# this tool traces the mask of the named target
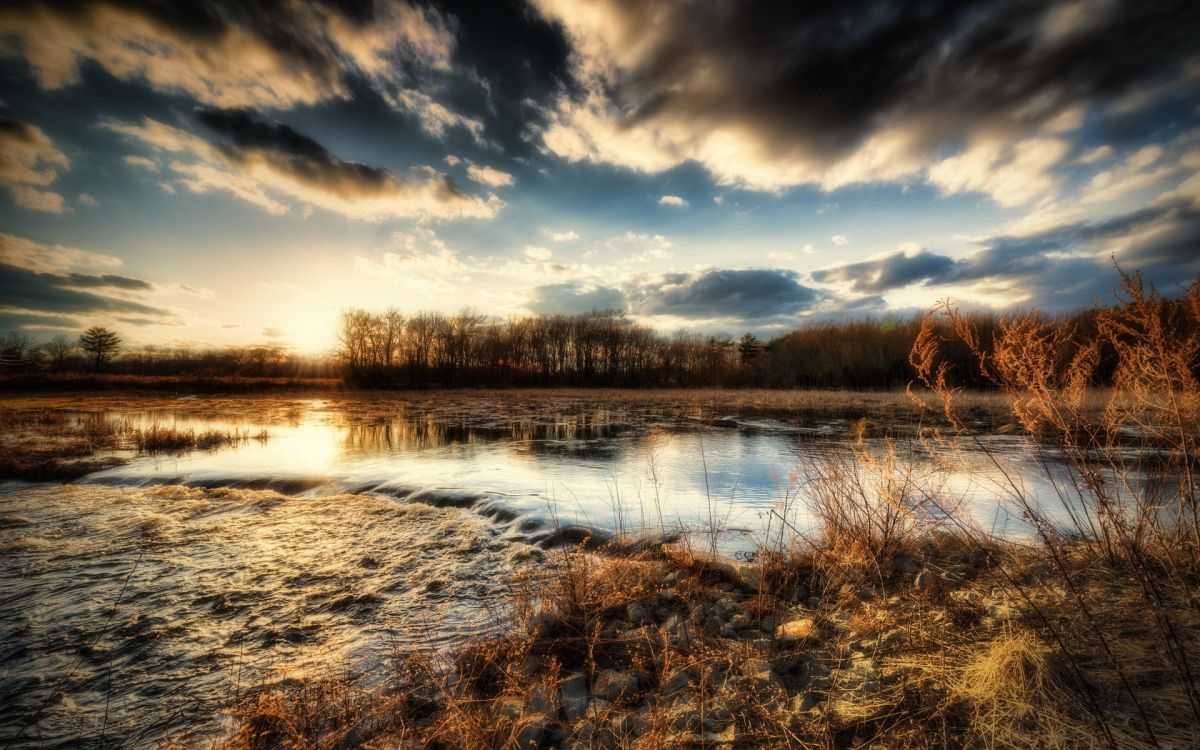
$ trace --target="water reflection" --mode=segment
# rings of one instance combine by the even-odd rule
[[[385,661],[394,648],[442,646],[489,627],[515,568],[536,563],[551,520],[623,529],[672,527],[745,529],[720,538],[729,553],[748,548],[769,525],[772,510],[790,501],[789,521],[801,534],[811,528],[803,503],[807,477],[823,451],[846,449],[851,425],[833,419],[788,426],[763,422],[731,428],[655,429],[653,419],[636,420],[602,409],[493,422],[473,417],[369,416],[308,411],[271,424],[194,419],[163,411],[112,415],[135,426],[163,425],[186,429],[268,430],[271,439],[212,451],[138,457],[70,486],[0,483],[0,552],[8,562],[0,572],[0,706],[0,730],[5,738],[29,724],[17,746],[151,745],[169,738],[194,744],[214,730],[213,711],[232,702],[249,684],[348,665],[359,670]],[[938,479],[944,495],[983,528],[1005,536],[1029,532],[996,501],[1014,481],[1032,496],[1054,498],[1075,480],[1060,464],[1047,473],[1037,453],[1019,436],[996,436],[985,443],[991,454],[964,449],[945,467],[915,444],[900,456]],[[1009,473],[997,472],[993,456],[1002,455]]]

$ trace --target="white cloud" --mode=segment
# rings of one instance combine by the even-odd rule
[[[437,13],[403,2],[382,4],[374,24],[358,25],[339,13],[304,4],[284,4],[273,14],[255,18],[261,23],[241,25],[230,20],[231,14],[206,16],[209,25],[203,33],[172,20],[172,14],[144,12],[115,4],[97,3],[77,8],[8,4],[0,13],[0,35],[11,39],[5,51],[24,56],[42,88],[57,89],[78,82],[81,63],[90,59],[120,80],[142,80],[160,91],[186,93],[203,103],[224,107],[288,107],[350,96],[344,77],[347,66],[369,77],[386,97],[399,84],[403,61],[445,71],[454,42],[448,26]]]
[[[356,256],[354,262],[354,269],[387,279],[407,289],[429,293],[433,292],[446,293],[455,291],[458,285],[471,281],[471,271],[433,230],[426,227],[419,227],[410,232],[398,232],[393,235],[392,242],[399,249],[383,253],[378,259]]]
[[[56,148],[50,138],[37,126],[12,118],[0,117],[0,186],[8,189],[17,205],[28,209],[52,213],[61,213],[67,209],[63,195],[45,189],[56,180],[60,170],[69,170],[70,162],[66,155]]]
[[[475,164],[470,164],[467,168],[467,174],[469,178],[476,182],[493,187],[508,186],[514,184],[514,179],[511,174],[488,166],[479,166]]]
[[[658,201],[659,205],[666,205],[680,207],[685,207],[689,205],[688,201],[678,196],[672,195],[662,195]]]
[[[844,235],[835,235],[831,237],[831,241],[838,246],[845,246],[848,242],[848,238]]]
[[[578,234],[572,230],[561,232],[556,232],[548,229],[544,232],[553,242],[562,242],[575,241],[579,239]]]
[[[1087,165],[1092,165],[1110,158],[1114,155],[1114,149],[1109,145],[1105,144],[1090,149],[1081,154],[1077,161],[1082,164]]]
[[[929,180],[949,195],[970,191],[987,193],[1000,206],[1015,207],[1049,195],[1057,188],[1060,179],[1051,171],[1062,162],[1070,151],[1069,142],[1058,138],[1034,137],[1011,144],[991,138],[980,139],[971,144],[964,152],[936,163],[929,170]]]
[[[274,215],[288,214],[292,208],[284,199],[292,199],[304,205],[328,210],[353,219],[373,221],[407,217],[423,219],[492,218],[504,204],[494,194],[485,199],[460,193],[436,170],[424,168],[402,178],[382,172],[377,180],[359,181],[351,179],[355,169],[322,170],[297,161],[301,158],[260,149],[223,150],[194,135],[146,117],[141,124],[109,122],[105,127],[134,138],[160,151],[175,155],[167,166],[177,177],[178,184],[195,193],[225,191]],[[330,155],[322,168],[343,166],[348,164]]]
[[[100,204],[93,196],[87,193],[82,193],[77,196],[78,203],[88,206],[96,206]]]
[[[1127,194],[1155,186],[1175,175],[1179,169],[1173,164],[1154,165],[1159,163],[1164,153],[1164,149],[1156,144],[1141,148],[1110,169],[1097,173],[1082,190],[1079,201],[1085,204],[1105,203],[1117,200]]]
[[[27,239],[0,232],[0,262],[10,265],[38,272],[59,273],[66,271],[109,271],[122,267],[122,261],[118,257],[61,245],[43,245]]]
[[[546,248],[537,246],[527,246],[524,251],[525,257],[535,260],[544,261],[549,260],[552,256],[552,251]]]

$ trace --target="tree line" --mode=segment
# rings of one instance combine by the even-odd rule
[[[76,339],[61,334],[39,344],[23,333],[10,333],[0,341],[0,372],[106,372],[136,375],[187,375],[203,377],[342,378],[351,386],[381,388],[468,387],[737,387],[881,389],[905,387],[915,377],[908,358],[921,327],[922,316],[811,322],[765,342],[749,331],[740,336],[679,331],[666,336],[615,311],[490,319],[467,308],[455,313],[348,310],[340,315],[337,347],[327,356],[306,356],[282,346],[262,345],[197,350],[187,347],[125,347],[117,333],[95,326]],[[942,353],[956,386],[987,387],[977,357],[946,330]],[[1003,323],[1001,314],[978,312],[967,314],[985,355]],[[1085,337],[1095,332],[1097,310],[1046,318],[1060,326],[1069,326]],[[1108,384],[1115,358],[1101,349],[1094,384]],[[1177,301],[1162,301],[1162,316],[1189,320]]]
[[[339,371],[328,357],[303,355],[283,346],[267,344],[218,348],[197,348],[186,346],[161,346],[149,345],[128,347],[117,332],[94,325],[78,337],[57,334],[45,341],[38,342],[28,334],[14,331],[0,338],[0,374],[14,375],[36,373],[66,374],[73,373],[104,373],[142,376],[253,377],[273,378],[336,377]]]
[[[915,378],[909,357],[925,316],[812,322],[765,342],[748,332],[737,338],[727,334],[705,335],[681,331],[666,336],[615,311],[514,317],[502,321],[490,320],[467,308],[452,316],[436,312],[403,313],[395,309],[378,312],[352,308],[341,315],[335,359],[347,383],[362,387],[488,386],[551,387],[717,387],[889,389],[904,387]],[[976,355],[944,328],[942,355],[954,384],[974,388],[989,387]],[[987,354],[1006,317],[993,312],[966,313],[979,337],[978,347]],[[1095,333],[1097,310],[1084,310],[1072,314],[1046,317],[1046,321],[1088,337]],[[1100,350],[1094,385],[1109,384],[1115,359],[1110,348]],[[1179,301],[1162,301],[1163,317],[1187,318]]]
[[[920,318],[845,321],[812,324],[764,343],[750,331],[736,338],[728,334],[704,335],[682,331],[666,336],[615,311],[514,317],[499,322],[465,309],[452,316],[432,311],[407,315],[395,309],[378,312],[354,308],[341,314],[336,358],[348,382],[361,387],[486,386],[581,387],[812,387],[880,388],[901,387],[912,378],[907,358],[920,326]],[[972,360],[963,351],[964,367]]]

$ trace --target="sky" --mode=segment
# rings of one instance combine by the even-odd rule
[[[816,319],[916,314],[947,298],[966,308],[1072,310],[1114,300],[1118,264],[1176,295],[1200,272],[1200,4],[1170,0],[1035,2],[1012,0],[845,1],[837,3],[593,0],[488,0],[448,3],[311,0],[34,0],[0,6],[0,331],[20,330],[39,338],[105,324],[133,344],[197,347],[275,343],[317,353],[334,345],[338,312],[350,307],[453,311],[466,307],[495,317],[615,308],[657,329],[774,336]]]

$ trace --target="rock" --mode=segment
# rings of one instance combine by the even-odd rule
[[[688,688],[691,683],[691,676],[685,669],[681,669],[674,672],[670,677],[663,681],[660,688],[661,692],[668,695],[672,695],[680,692]]]
[[[509,719],[515,722],[524,714],[524,702],[520,697],[514,696],[502,696],[493,701],[493,711],[497,716]]]
[[[792,712],[798,714],[806,714],[815,710],[818,704],[816,698],[812,693],[807,692],[794,697],[792,703]]]
[[[891,561],[891,566],[894,571],[910,574],[917,574],[922,570],[923,566],[918,560],[910,557],[896,557]]]
[[[551,712],[556,706],[556,691],[546,685],[540,684],[530,689],[528,696],[528,704],[531,710],[541,713]]]
[[[593,691],[595,696],[606,701],[614,702],[631,697],[638,690],[639,682],[638,676],[632,673],[610,670],[603,670],[596,678]]]
[[[586,718],[597,726],[607,716],[610,706],[610,701],[598,698],[590,701],[586,711]]]
[[[733,615],[729,622],[729,625],[736,630],[744,630],[749,628],[751,622],[749,616],[743,613]]]
[[[630,622],[635,625],[640,625],[650,620],[645,609],[641,604],[635,602],[628,605],[627,610],[627,617]]]
[[[759,566],[708,553],[689,550],[673,545],[663,545],[664,554],[670,559],[681,565],[698,567],[720,575],[728,582],[748,591],[758,592],[762,585],[762,572]]]
[[[931,591],[934,587],[937,579],[934,573],[927,568],[923,568],[916,576],[914,580],[914,586],[919,590],[925,592]]]
[[[786,643],[795,643],[819,639],[819,630],[816,623],[812,618],[805,617],[785,622],[777,627],[775,634],[777,639]]]
[[[770,663],[766,659],[758,658],[753,658],[746,661],[743,665],[743,671],[750,680],[752,687],[766,698],[770,698],[784,688],[782,681],[774,671]]]
[[[735,724],[730,724],[721,731],[705,733],[703,738],[706,743],[711,743],[719,745],[733,745],[737,738]]]
[[[569,721],[575,721],[584,715],[587,709],[590,696],[586,676],[581,673],[573,673],[559,684],[559,698],[564,716]]]
[[[538,747],[546,731],[546,719],[540,716],[523,721],[518,725],[517,730],[513,735],[513,746],[520,750],[531,750]]]
[[[1016,619],[1019,615],[1019,611],[1010,605],[1001,603],[988,605],[987,610],[988,616],[1000,622],[1006,622]]]
[[[530,632],[536,632],[546,633],[555,628],[559,622],[558,616],[550,612],[543,611],[535,615],[530,622]]]

